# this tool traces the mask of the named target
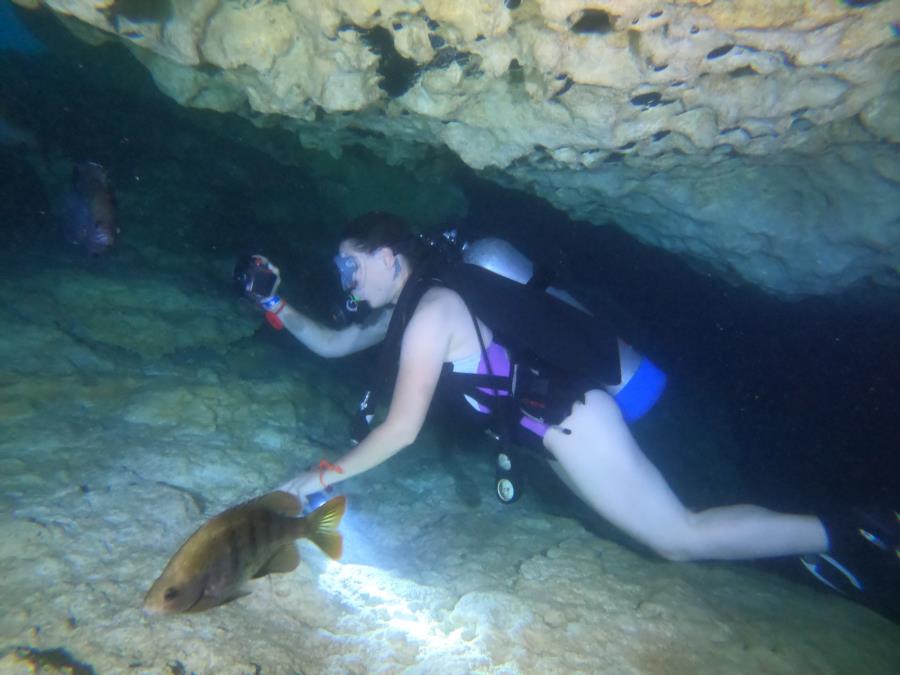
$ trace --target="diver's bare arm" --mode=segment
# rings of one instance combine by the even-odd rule
[[[323,485],[331,485],[364,472],[387,460],[415,440],[423,424],[434,393],[449,346],[450,337],[445,323],[442,308],[438,305],[430,306],[420,307],[410,321],[403,338],[399,371],[391,404],[384,422],[374,428],[362,442],[337,461],[337,468],[323,471],[312,470],[302,473],[279,488],[301,497],[322,489]]]
[[[446,321],[447,313],[440,301],[430,303],[427,295],[411,320],[404,334],[401,352],[399,370],[392,400],[385,420],[373,429],[363,441],[337,462],[344,473],[329,471],[322,477],[326,484],[338,479],[345,479],[364,472],[385,461],[415,441],[425,421],[449,347],[450,333]]]
[[[295,337],[316,354],[328,358],[344,356],[371,347],[384,339],[392,311],[388,309],[378,312],[368,321],[362,324],[354,324],[344,329],[336,330],[327,327],[286,304],[278,315],[287,330]]]

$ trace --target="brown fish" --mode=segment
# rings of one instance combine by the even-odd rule
[[[345,511],[346,497],[336,496],[306,517],[294,517],[300,512],[300,504],[296,497],[285,492],[273,492],[231,508],[210,519],[184,542],[146,594],[143,606],[146,611],[153,614],[202,611],[224,603],[243,595],[242,586],[246,581],[274,573],[291,572],[300,562],[294,540],[307,537],[332,559],[338,559],[342,552],[343,539],[336,529]]]
[[[63,226],[66,238],[69,242],[82,247],[91,255],[98,256],[115,243],[118,232],[116,200],[112,191],[105,168],[98,163],[87,161],[77,163],[73,169],[71,185],[66,198]]]

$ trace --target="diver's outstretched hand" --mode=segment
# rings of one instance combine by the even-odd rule
[[[309,504],[309,495],[322,490],[319,479],[319,474],[315,471],[304,471],[285,483],[278,487],[277,490],[286,492],[297,497],[301,505],[301,511],[305,512]]]

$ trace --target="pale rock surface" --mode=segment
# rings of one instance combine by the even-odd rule
[[[184,349],[197,348],[221,350],[241,338],[251,335],[258,328],[254,318],[238,313],[238,302],[221,291],[195,279],[185,279],[184,275],[125,275],[121,269],[105,270],[99,262],[93,270],[89,262],[85,267],[41,270],[28,277],[28,284],[13,295],[7,287],[0,287],[4,315],[22,322],[18,330],[34,334],[36,341],[47,343],[47,352],[66,343],[85,353],[85,358],[99,359],[121,349],[137,357],[156,357]],[[198,310],[197,299],[207,293],[202,312]],[[0,349],[15,350],[15,345],[5,342]],[[10,363],[19,363],[20,358],[10,353]],[[97,307],[105,307],[106,311],[98,312]]]
[[[2,283],[7,298],[22,298],[41,312],[0,312],[5,367],[0,378],[0,672],[195,673],[482,673],[540,675],[547,673],[634,674],[893,674],[900,659],[899,627],[861,607],[737,564],[676,564],[641,555],[591,533],[569,514],[552,515],[534,496],[504,507],[491,495],[491,447],[451,447],[427,432],[416,444],[361,479],[344,484],[350,507],[341,528],[347,541],[342,561],[331,563],[306,541],[300,544],[303,561],[296,571],[251,582],[250,595],[205,613],[150,618],[140,611],[142,596],[182,540],[208,518],[232,504],[268,490],[345,442],[348,410],[357,391],[297,345],[281,346],[241,338],[231,349],[141,353],[74,338],[60,325],[83,306],[77,287],[110,298],[119,283],[99,269],[58,262],[54,278],[69,280],[66,294],[20,270]],[[165,282],[147,277],[146,311],[174,292]],[[177,314],[161,313],[155,320],[158,334],[189,333]],[[686,426],[709,429],[711,410],[705,406]]]
[[[300,144],[340,154],[343,147],[361,143],[393,163],[420,163],[423,146],[445,147],[495,180],[536,193],[576,217],[601,225],[612,220],[641,240],[683,254],[699,266],[786,296],[838,291],[864,281],[895,287],[900,279],[900,47],[900,2],[885,0],[854,7],[834,0],[710,0],[703,2],[636,0],[524,0],[520,3],[392,0],[358,0],[225,2],[173,0],[171,17],[148,22],[92,0],[44,0],[45,5],[126,41],[166,93],[182,104],[235,112],[295,129]]]

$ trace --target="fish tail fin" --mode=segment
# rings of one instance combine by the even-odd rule
[[[335,560],[341,558],[343,546],[343,537],[336,530],[345,512],[346,506],[346,496],[337,496],[327,502],[314,511],[307,517],[302,520],[304,527],[302,536],[306,536],[322,550],[326,555]]]

